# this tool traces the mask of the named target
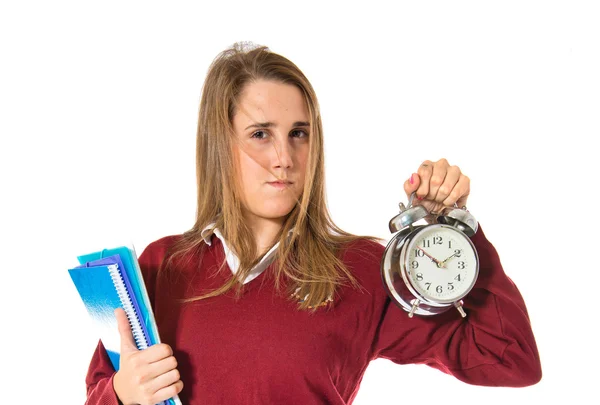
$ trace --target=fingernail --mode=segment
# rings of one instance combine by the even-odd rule
[[[419,200],[422,200],[424,198],[420,196],[417,196],[418,201]]]
[[[410,180],[410,184],[413,184],[414,183],[413,178],[413,174],[411,174]]]

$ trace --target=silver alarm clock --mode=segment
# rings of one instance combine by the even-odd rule
[[[470,238],[477,230],[477,223],[474,217],[463,207],[448,208],[437,217],[437,223],[420,225],[415,224],[430,214],[422,205],[412,206],[414,192],[409,198],[408,209],[400,202],[400,213],[390,220],[389,227],[391,232],[395,234],[386,247],[381,264],[381,275],[384,286],[391,299],[399,306],[408,312],[408,316],[412,318],[414,314],[421,315],[435,315],[455,307],[464,318],[466,314],[462,307],[463,299],[472,289],[477,279],[479,271],[479,261],[476,249]]]

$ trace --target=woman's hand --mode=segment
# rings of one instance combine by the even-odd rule
[[[420,165],[416,173],[413,173],[409,179],[404,182],[404,190],[409,198],[413,192],[416,192],[416,197],[413,201],[413,205],[421,205],[429,211],[433,216],[437,216],[445,207],[453,207],[455,202],[459,208],[465,207],[470,191],[470,179],[462,173],[459,167],[450,165],[446,159],[443,158],[434,162],[427,160]]]
[[[179,393],[183,387],[177,367],[177,362],[169,345],[163,344],[153,345],[144,350],[138,350],[132,335],[131,329],[126,315],[122,308],[115,310],[121,341],[120,366],[113,380],[113,387],[120,401],[125,405],[135,404],[146,405],[154,405],[170,398]]]

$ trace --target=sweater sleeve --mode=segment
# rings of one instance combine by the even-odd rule
[[[463,300],[467,318],[461,318],[457,311],[451,309],[439,315],[408,318],[407,313],[388,298],[384,304],[374,342],[373,358],[385,358],[399,364],[422,363],[452,375],[468,384],[491,386],[509,386],[516,387],[536,384],[541,378],[541,366],[537,347],[524,301],[516,286],[505,274],[496,250],[486,238],[480,227],[472,239],[480,258],[480,273],[474,288]]]
[[[116,372],[101,341],[99,341],[89,366],[86,378],[87,396],[86,405],[122,405],[115,392],[113,386],[113,379]]]

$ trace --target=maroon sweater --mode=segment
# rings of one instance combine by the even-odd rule
[[[524,386],[537,383],[542,378],[539,356],[524,302],[517,288],[505,274],[496,251],[480,229],[472,238],[480,256],[480,275],[475,287],[465,299],[466,319],[453,310],[431,317],[416,316],[412,319],[389,299],[382,284],[379,267],[385,246],[365,240],[355,242],[343,252],[343,260],[361,284],[362,290],[345,287],[340,289],[328,312],[323,306],[314,314],[297,310],[296,305],[274,291],[272,266],[268,267],[259,277],[245,285],[243,297],[238,302],[232,298],[233,293],[182,305],[175,303],[174,298],[196,296],[223,284],[232,273],[215,271],[225,259],[220,239],[213,237],[211,247],[207,246],[198,270],[198,259],[178,268],[177,273],[157,276],[157,270],[167,249],[178,236],[170,236],[151,243],[139,258],[162,340],[173,348],[184,387],[180,397],[184,405],[217,404],[351,404],[356,396],[363,374],[372,359],[385,358],[399,364],[418,363],[427,364],[470,384],[496,386]],[[88,398],[86,404],[115,405],[119,403],[112,386],[114,370],[100,341],[90,363],[86,379]]]

